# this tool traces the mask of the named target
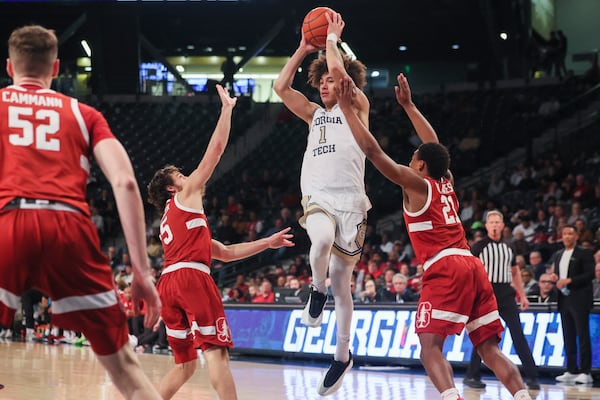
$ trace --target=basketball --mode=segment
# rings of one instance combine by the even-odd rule
[[[320,49],[325,49],[328,26],[328,22],[326,16],[327,12],[331,14],[336,13],[331,8],[325,7],[317,7],[308,12],[303,20],[302,31],[305,38],[308,43]]]

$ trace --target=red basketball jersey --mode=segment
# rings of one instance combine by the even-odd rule
[[[422,209],[416,212],[409,212],[404,208],[404,217],[407,229],[417,260],[422,264],[442,250],[449,248],[469,249],[465,236],[465,233],[458,215],[459,204],[452,185],[447,179],[435,180],[426,176],[425,180],[428,186],[428,198]]]
[[[93,147],[102,139],[114,137],[104,117],[96,110],[89,106],[80,103],[75,99],[48,89],[42,89],[36,86],[10,86],[0,90],[0,210],[13,198],[18,197],[60,201],[72,205],[88,215],[89,211],[85,196]]]
[[[181,205],[177,200],[177,195],[167,201],[160,227],[160,238],[162,242],[164,250],[165,266],[169,266],[180,262],[197,262],[210,266],[212,255],[212,239],[206,216],[202,210],[191,209]]]

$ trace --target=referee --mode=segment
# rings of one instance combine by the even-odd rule
[[[521,361],[526,384],[530,390],[540,390],[537,376],[537,369],[527,342],[524,336],[520,320],[518,307],[515,298],[515,289],[519,296],[521,310],[526,310],[529,304],[523,288],[519,269],[515,261],[515,253],[511,246],[503,242],[501,236],[504,225],[502,213],[496,210],[488,211],[485,227],[488,236],[472,245],[471,252],[480,258],[487,271],[489,279],[492,284],[498,305],[499,314],[509,329],[516,351]],[[468,387],[481,389],[487,385],[481,381],[481,358],[477,352],[473,351],[470,363],[463,382]]]

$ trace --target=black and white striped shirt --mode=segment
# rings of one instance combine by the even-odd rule
[[[484,265],[491,283],[506,283],[510,284],[512,280],[511,268],[516,265],[515,252],[510,245],[502,241],[497,242],[488,237],[486,237],[472,245],[471,251],[474,255],[479,257]]]

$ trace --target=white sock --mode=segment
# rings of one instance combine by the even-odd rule
[[[526,389],[522,389],[515,393],[514,398],[516,400],[533,400]]]
[[[352,315],[354,306],[351,294],[350,285],[352,274],[353,265],[347,262],[335,254],[331,254],[330,271],[331,284],[335,302],[335,311],[337,330],[335,360],[347,362],[349,355],[349,349]]]
[[[459,395],[457,388],[450,388],[441,393],[441,399],[444,400],[456,400],[460,398]]]

